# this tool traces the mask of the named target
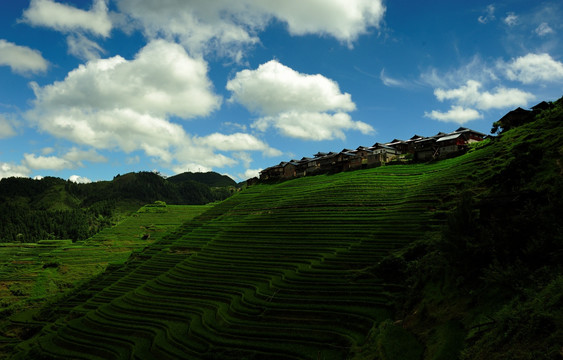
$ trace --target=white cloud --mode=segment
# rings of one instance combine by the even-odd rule
[[[39,51],[23,46],[19,46],[0,38],[0,66],[9,66],[12,70],[14,72],[21,74],[34,73],[38,73],[46,71],[48,67],[48,62],[44,59]]]
[[[382,69],[380,73],[380,80],[382,81],[385,86],[391,87],[395,87],[406,88],[411,87],[411,84],[403,80],[396,79],[389,76],[385,74],[385,69]]]
[[[208,172],[212,170],[212,168],[201,164],[201,163],[192,162],[190,163],[186,162],[182,162],[182,163],[171,168],[175,174],[178,174],[186,172]]]
[[[461,83],[465,83],[469,80],[474,80],[484,84],[493,81],[499,80],[494,68],[493,68],[478,55],[475,55],[466,63],[457,68],[445,71],[439,71],[435,68],[431,68],[420,75],[420,82],[425,85],[429,85],[435,88],[440,88],[456,86]]]
[[[207,65],[203,59],[190,57],[180,45],[161,40],[155,40],[146,45],[131,61],[118,56],[106,59],[92,60],[68,73],[64,80],[44,86],[32,83],[36,98],[32,108],[25,116],[40,129],[60,138],[67,139],[79,145],[56,159],[65,160],[57,163],[53,157],[47,159],[51,168],[82,166],[82,161],[99,162],[107,160],[95,150],[104,149],[121,150],[127,153],[142,151],[161,166],[179,171],[189,168],[204,171],[236,164],[239,160],[230,155],[217,152],[248,151],[259,152],[271,156],[280,153],[253,136],[241,133],[226,135],[217,133],[206,137],[194,137],[187,133],[182,126],[170,119],[184,119],[207,116],[219,107],[222,99],[213,92],[212,85],[207,76]],[[38,168],[37,157],[28,155],[27,162]],[[139,161],[139,157],[132,157],[131,161]]]
[[[474,80],[468,80],[465,85],[452,89],[443,89],[439,88],[435,89],[434,94],[438,100],[442,102],[448,100],[453,102],[449,111],[445,112],[434,110],[430,112],[425,112],[424,116],[432,119],[447,122],[453,122],[461,124],[473,120],[482,118],[484,116],[477,110],[502,109],[517,106],[524,106],[536,97],[532,94],[515,88],[495,87],[492,92],[482,90],[483,85],[479,82]]]
[[[47,27],[62,32],[87,31],[93,34],[105,37],[109,36],[112,26],[108,11],[107,5],[105,0],[93,0],[91,9],[87,11],[50,0],[31,0],[29,8],[24,11],[23,16],[23,21],[31,25]]]
[[[46,107],[67,109],[72,108],[87,109],[91,111],[101,110],[112,111],[116,109],[129,109],[136,112],[157,116],[174,115],[184,118],[207,115],[219,107],[221,99],[211,91],[212,85],[207,76],[207,64],[201,59],[191,58],[180,45],[158,40],[148,44],[136,55],[135,59],[128,61],[120,56],[92,61],[70,72],[64,80],[41,88],[35,85],[34,89],[37,98],[36,103],[39,107]]]
[[[118,0],[118,6],[121,11],[134,19],[150,38],[163,37],[177,40],[190,49],[191,53],[203,53],[210,49],[222,55],[226,55],[240,61],[243,47],[260,42],[257,34],[267,26],[269,22],[275,19],[286,24],[290,33],[294,35],[314,34],[331,36],[350,45],[362,34],[369,32],[371,28],[378,28],[386,11],[381,0],[286,0],[282,1],[270,0],[241,0],[235,1],[227,0],[199,1],[169,0],[165,2],[155,2],[151,0]]]
[[[316,141],[337,139],[345,139],[345,135],[344,130],[355,130],[359,131],[363,134],[373,134],[374,130],[370,125],[359,121],[352,121],[350,115],[340,112],[333,114],[314,112],[302,112],[288,111],[272,116],[264,117],[257,120],[252,126],[260,131],[264,131],[271,126],[277,128],[283,135],[304,140],[311,140]]]
[[[68,139],[78,144],[87,145],[97,149],[121,149],[127,152],[142,150],[148,155],[166,162],[174,161],[172,151],[176,148],[188,146],[189,140],[182,126],[169,121],[168,116],[187,118],[207,115],[219,107],[221,99],[211,91],[212,85],[207,76],[207,64],[201,59],[191,58],[181,46],[160,40],[148,44],[130,61],[118,56],[107,59],[93,60],[70,72],[64,80],[42,87],[32,83],[36,96],[35,106],[26,116],[42,129],[56,136]]]
[[[555,60],[548,54],[530,54],[514,59],[509,63],[499,62],[498,67],[504,71],[508,79],[520,81],[525,84],[548,82],[558,82],[563,81],[563,63]]]
[[[264,131],[273,126],[287,136],[303,139],[320,140],[339,138],[344,138],[344,130],[358,130],[367,135],[375,130],[366,123],[352,121],[347,112],[355,110],[356,106],[352,100],[350,94],[341,92],[337,83],[319,74],[315,75],[302,74],[274,60],[261,65],[255,70],[244,70],[237,73],[234,78],[228,81],[227,89],[233,93],[229,101],[240,103],[248,109],[263,116],[252,124],[253,128]]]
[[[488,5],[485,11],[485,15],[482,15],[478,17],[478,21],[483,24],[485,24],[495,19],[495,14],[494,16],[495,9],[494,5],[490,4],[491,5]]]
[[[227,135],[218,133],[214,133],[204,137],[198,137],[194,138],[196,144],[204,145],[220,151],[261,151],[267,156],[278,156],[282,154],[282,152],[276,149],[271,148],[265,143],[252,135],[244,133],[238,133]]]
[[[13,122],[8,119],[1,114],[0,115],[0,139],[5,138],[11,137],[15,135],[16,135],[16,131],[14,129]]]
[[[519,21],[519,17],[512,12],[510,13],[508,13],[504,20],[503,20],[505,24],[509,26],[513,26],[517,25]]]
[[[30,169],[25,166],[21,165],[17,165],[10,163],[0,162],[0,179],[4,178],[15,177],[29,177],[30,171],[31,173]]]
[[[479,119],[483,117],[476,109],[465,108],[461,106],[452,106],[450,110],[446,112],[442,112],[434,110],[429,113],[426,111],[424,116],[432,119],[441,121],[446,122],[455,122],[453,123],[463,124],[469,121]]]
[[[493,93],[486,91],[481,91],[482,84],[473,80],[469,80],[465,85],[455,89],[446,90],[438,88],[433,92],[439,101],[450,100],[454,100],[458,105],[472,106],[482,110],[486,110],[496,108],[504,108],[514,106],[520,106],[525,105],[535,97],[532,94],[518,89],[509,89],[502,87],[497,87]]]
[[[259,177],[260,171],[264,170],[262,169],[246,169],[244,173],[240,174],[239,174],[238,178],[245,180],[248,179],[255,177]]]
[[[554,33],[554,31],[546,22],[542,22],[535,30],[536,34],[539,36],[543,36]]]
[[[35,154],[31,154],[25,153],[23,163],[28,167],[35,170],[39,169],[52,170],[61,170],[75,167],[73,163],[65,159],[54,156],[36,156]]]
[[[89,178],[80,176],[78,175],[71,175],[68,180],[75,183],[84,184],[92,183],[92,182]]]
[[[252,111],[256,111],[267,115],[271,115],[290,110],[319,112],[330,111],[355,111],[355,105],[352,101],[349,93],[341,93],[337,83],[319,74],[315,75],[302,74],[274,60],[261,65],[255,70],[245,70],[238,72],[234,78],[228,81],[226,88],[233,93],[230,101],[237,101]]]
[[[315,34],[329,35],[341,41],[351,44],[358,36],[367,32],[370,27],[378,27],[386,10],[381,0],[375,0],[306,0],[276,1],[272,0],[267,2],[259,1],[253,2],[263,4],[265,11],[270,10],[275,17],[287,23],[290,33],[298,35]]]
[[[83,60],[89,60],[98,59],[106,52],[100,45],[81,34],[72,34],[67,37],[68,52],[72,55]]]
[[[83,166],[82,161],[87,161],[97,163],[108,162],[107,158],[102,155],[98,154],[94,149],[85,150],[81,150],[73,146],[63,157],[65,159],[73,162],[80,166]]]

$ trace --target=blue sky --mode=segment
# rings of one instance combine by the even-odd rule
[[[528,108],[543,100],[555,100],[563,95],[563,49],[561,41],[563,6],[559,1],[443,1],[317,0],[163,1],[147,0],[1,1],[0,6],[0,178],[15,176],[33,177],[54,176],[79,182],[110,180],[116,175],[134,171],[157,171],[167,176],[187,171],[216,171],[240,181],[256,175],[262,169],[285,160],[381,142],[451,131],[462,125],[488,134],[492,123],[517,106]]]

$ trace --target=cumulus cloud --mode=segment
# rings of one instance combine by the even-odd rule
[[[108,14],[108,8],[105,0],[94,0],[91,9],[87,11],[50,0],[31,0],[29,7],[23,12],[23,21],[33,26],[39,26],[51,28],[55,30],[63,32],[86,31],[99,36],[108,37],[112,28],[112,23]]]
[[[461,106],[452,106],[450,110],[446,112],[442,112],[434,110],[430,112],[425,112],[425,117],[444,122],[452,122],[460,124],[463,124],[469,121],[479,119],[483,117],[476,109],[465,108]]]
[[[314,34],[331,36],[350,45],[362,34],[369,32],[371,28],[378,28],[386,11],[381,0],[287,0],[283,1],[243,0],[235,1],[227,0],[199,1],[169,0],[165,2],[155,2],[151,0],[117,0],[120,11],[135,20],[150,38],[163,37],[178,40],[192,52],[202,53],[209,49],[239,60],[242,56],[241,49],[259,42],[258,33],[262,30],[274,19],[286,24],[289,32],[294,35]]]
[[[181,46],[160,40],[148,44],[130,61],[119,56],[91,61],[70,72],[64,80],[42,87],[32,84],[36,97],[35,108],[27,113],[28,118],[36,123],[42,129],[56,136],[65,138],[77,143],[100,149],[120,148],[125,151],[144,150],[147,155],[171,161],[170,147],[181,145],[186,135],[182,127],[169,121],[167,117],[171,115],[183,118],[188,118],[207,115],[219,106],[221,99],[211,91],[212,84],[207,77],[207,64],[201,59],[191,58]]]
[[[129,109],[136,112],[157,116],[174,115],[184,118],[207,115],[219,107],[221,99],[211,91],[212,85],[207,76],[207,64],[203,60],[190,57],[181,46],[161,40],[156,40],[146,45],[132,60],[128,61],[120,56],[92,61],[70,72],[64,80],[41,88],[35,84],[36,105],[41,108],[58,111],[57,108],[68,109],[87,109],[91,111],[112,111],[116,109]]]
[[[337,138],[344,138],[344,130],[358,130],[365,134],[374,132],[372,127],[366,123],[352,121],[347,112],[355,110],[356,106],[352,100],[350,94],[341,92],[337,83],[319,74],[315,75],[302,74],[274,60],[261,65],[255,70],[244,70],[237,73],[234,78],[228,81],[227,88],[232,93],[231,102],[238,102],[251,111],[263,115],[252,126],[260,131],[264,131],[273,126],[286,136],[304,139],[317,140],[323,140]]]
[[[525,84],[548,82],[558,82],[563,81],[563,63],[555,60],[548,54],[530,54],[514,59],[509,63],[499,62],[498,67],[506,72],[505,73],[508,79],[519,81]]]
[[[353,121],[348,114],[339,112],[334,114],[315,112],[303,112],[290,111],[281,113],[276,116],[263,117],[257,120],[252,126],[260,131],[264,131],[271,126],[277,128],[283,135],[294,138],[317,141],[336,139],[345,139],[345,130],[357,130],[364,134],[370,134],[374,133],[374,129],[368,124],[358,121]]]
[[[69,181],[76,183],[83,184],[92,183],[92,182],[89,178],[80,176],[78,175],[72,175],[69,177]]]
[[[476,109],[482,110],[499,109],[517,106],[524,106],[531,100],[535,98],[533,94],[515,88],[495,87],[493,92],[481,90],[483,86],[480,82],[473,80],[468,80],[465,85],[452,89],[435,89],[434,94],[438,100],[442,102],[448,100],[454,102],[449,111],[445,112],[434,110],[430,112],[425,112],[425,117],[441,121],[452,122],[462,124],[469,121],[482,118],[482,115]]]
[[[302,74],[274,60],[261,65],[255,70],[245,70],[238,72],[234,78],[228,81],[227,87],[233,94],[230,101],[237,101],[252,111],[257,111],[269,115],[276,114],[287,110],[320,112],[327,111],[355,111],[355,105],[352,101],[349,93],[341,93],[337,83],[319,74],[315,75]]]
[[[73,163],[65,159],[59,157],[53,156],[36,156],[35,154],[31,154],[25,153],[23,163],[29,168],[36,170],[40,169],[47,170],[61,170],[75,167]]]
[[[270,147],[265,143],[252,135],[244,133],[238,133],[227,135],[219,133],[214,133],[204,137],[195,138],[195,142],[198,144],[208,146],[214,149],[222,151],[260,151],[267,156],[278,156],[282,154],[282,152],[276,149]]]
[[[0,38],[0,66],[9,66],[12,71],[20,74],[35,73],[40,73],[46,71],[48,67],[48,62],[43,57],[39,51],[24,46],[20,46]]]
[[[192,136],[179,124],[172,121],[172,116],[176,120],[207,116],[220,106],[222,99],[213,92],[212,85],[207,76],[207,64],[203,59],[190,57],[182,46],[162,40],[155,40],[146,45],[131,61],[118,56],[90,61],[69,72],[65,79],[46,86],[32,85],[36,97],[33,108],[25,116],[42,130],[61,138],[67,139],[79,145],[60,157],[73,167],[82,166],[82,161],[101,162],[108,160],[96,151],[102,149],[121,150],[127,153],[142,151],[162,166],[177,170],[194,169],[210,170],[215,167],[231,166],[240,161],[230,155],[219,152],[259,151],[267,156],[277,156],[279,152],[254,136],[242,133],[228,135],[217,133],[202,137]],[[37,158],[30,155],[29,163]]]
[[[17,165],[10,163],[0,162],[0,179],[4,178],[15,177],[29,177],[30,173],[31,173],[30,169],[23,165]]]
[[[504,108],[514,106],[521,106],[526,104],[535,97],[532,94],[518,89],[510,89],[502,87],[497,87],[493,93],[486,91],[481,91],[482,84],[477,81],[469,80],[465,85],[455,89],[446,90],[442,89],[437,89],[433,92],[439,101],[452,100],[461,105],[472,106],[482,110],[486,110],[494,108]]]

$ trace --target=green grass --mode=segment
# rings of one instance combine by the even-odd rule
[[[175,226],[181,217],[172,206],[148,206],[109,232],[102,232],[74,248],[75,252],[63,251],[64,245],[48,251],[49,261],[59,261],[64,253],[68,262],[92,259],[92,263],[114,263],[107,270],[36,317],[47,324],[38,334],[14,349],[13,359],[36,357],[110,358],[297,359],[418,359],[423,356],[438,360],[458,357],[464,344],[467,324],[455,318],[456,304],[448,305],[448,290],[433,282],[422,286],[421,314],[405,319],[431,325],[433,319],[420,319],[430,313],[445,320],[421,336],[411,334],[408,321],[395,323],[391,320],[397,302],[393,292],[406,286],[399,277],[378,273],[379,262],[392,252],[402,256],[415,249],[420,240],[438,238],[452,209],[459,204],[459,193],[468,193],[477,200],[497,187],[513,186],[509,183],[496,184],[497,174],[516,167],[518,158],[511,153],[534,153],[511,142],[527,141],[525,131],[507,133],[502,141],[490,141],[460,157],[427,164],[397,165],[337,174],[306,177],[284,182],[251,186],[222,202],[206,207],[204,212],[194,211],[180,227]],[[502,328],[509,332],[530,318],[538,325],[553,325],[547,318],[561,301],[555,294],[562,284],[559,280],[538,299],[530,298],[527,303],[507,306],[501,314]],[[48,291],[55,268],[48,268],[36,291]],[[39,244],[22,252],[22,258],[33,262]],[[96,249],[104,246],[108,247],[103,261]],[[492,346],[495,340],[482,339],[483,345]],[[545,171],[545,180],[553,174]]]
[[[76,295],[76,301],[68,301],[71,321],[61,315],[56,322],[56,332],[48,327],[36,338],[20,346],[22,357],[28,352],[62,356],[65,352],[88,353],[95,347],[102,358],[115,356],[127,358],[136,356],[210,358],[219,353],[222,357],[339,359],[354,356],[354,351],[368,344],[372,328],[391,316],[392,299],[386,289],[391,286],[375,276],[370,269],[388,253],[438,230],[445,220],[438,214],[450,207],[455,193],[464,187],[465,177],[475,173],[488,154],[486,147],[462,157],[429,164],[389,166],[367,170],[302,178],[277,184],[252,186],[196,216],[170,235],[162,237],[143,250],[136,250],[124,266],[102,276],[88,287],[89,296]],[[139,236],[151,230],[151,238],[168,227],[139,217],[156,215],[154,206],[138,212],[135,224],[124,222],[113,233],[112,247],[134,247],[129,243],[133,232]],[[103,231],[83,245],[102,244],[107,240]],[[390,342],[396,329],[389,327],[379,339],[385,343]],[[391,355],[393,347],[388,344],[384,350]],[[174,209],[167,205],[167,215]]]
[[[93,237],[84,241],[73,243],[69,240],[42,240],[37,243],[25,244],[0,244],[0,256],[3,260],[0,269],[0,330],[9,334],[8,338],[17,339],[18,335],[11,330],[10,315],[32,308],[37,308],[46,302],[52,303],[81,284],[87,283],[89,279],[99,277],[109,267],[123,264],[129,259],[131,254],[140,252],[149,245],[160,240],[186,221],[198,215],[209,208],[209,206],[196,206],[168,205],[165,212],[157,212],[147,211],[143,208],[121,222],[118,226],[105,229]],[[59,303],[60,311],[74,307],[71,303]],[[147,240],[142,238],[145,234],[150,234]]]

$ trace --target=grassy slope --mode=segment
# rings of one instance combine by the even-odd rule
[[[206,210],[210,206],[181,206],[169,205],[156,212],[154,208],[144,207],[121,222],[119,226],[105,229],[90,239],[74,243],[69,240],[47,240],[29,244],[0,244],[0,258],[5,259],[5,263],[0,266],[0,292],[2,319],[0,323],[0,329],[4,335],[8,335],[7,343],[12,343],[22,336],[22,332],[31,331],[34,326],[26,330],[26,323],[29,319],[17,314],[23,310],[29,315],[31,309],[35,311],[47,301],[53,302],[64,293],[70,291],[79,284],[87,280],[100,275],[109,265],[123,264],[130,256],[132,251],[138,252],[151,243],[160,239],[188,219]],[[10,321],[9,315],[14,313],[17,320],[15,324]],[[144,234],[151,234],[147,241],[142,239]]]
[[[419,241],[385,259],[380,270],[391,270],[410,286],[398,295],[398,317],[403,320],[402,326],[414,333],[426,346],[424,359],[558,359],[562,357],[563,329],[563,224],[560,219],[563,205],[563,103],[560,99],[556,108],[541,114],[536,121],[504,133],[484,149],[474,152],[479,155],[485,149],[491,156],[472,176],[466,177],[456,205],[448,215],[448,220],[444,230],[433,239]]]
[[[350,356],[370,356],[372,338],[377,335],[380,323],[391,316],[392,305],[388,290],[397,287],[374,276],[373,265],[391,251],[437,231],[444,222],[443,211],[448,209],[464,179],[479,169],[489,153],[485,150],[429,165],[396,166],[325,176],[308,177],[273,185],[258,185],[228,199],[186,225],[182,231],[155,244],[141,254],[140,262],[123,276],[105,284],[103,290],[86,303],[79,305],[69,317],[57,319],[56,326],[48,327],[36,338],[21,346],[20,356],[46,354],[58,356],[110,358],[140,356],[160,358],[189,356],[195,358],[344,358]]]
[[[37,336],[19,345],[13,358],[43,357],[89,359],[129,358],[308,359],[376,358],[389,359],[450,359],[458,357],[497,358],[526,351],[519,325],[526,326],[524,314],[541,307],[539,326],[546,324],[553,337],[562,331],[548,316],[560,316],[559,271],[555,264],[547,269],[556,272],[543,277],[546,286],[530,287],[530,282],[521,282],[532,291],[539,289],[541,296],[513,297],[512,290],[487,291],[496,284],[489,278],[489,287],[476,287],[492,264],[495,271],[507,270],[514,259],[526,260],[518,251],[501,254],[504,244],[485,236],[492,223],[474,216],[491,199],[509,197],[508,208],[492,208],[492,213],[528,215],[517,200],[530,195],[525,205],[540,211],[549,210],[561,180],[562,130],[560,113],[504,134],[501,138],[463,156],[430,164],[386,167],[327,176],[308,177],[276,184],[253,186],[215,206],[130,259],[126,265],[101,277],[85,294],[78,293],[73,310],[44,314],[51,323]],[[527,247],[526,240],[518,239],[519,224],[510,222],[511,229],[502,229],[503,223],[494,225]],[[547,218],[536,220],[558,235],[556,223]],[[494,313],[497,325],[475,328]],[[392,323],[399,303],[403,327]],[[478,256],[489,253],[489,245],[496,253],[481,263]],[[535,203],[535,195],[547,198],[547,205]],[[523,269],[541,271],[530,260]],[[428,271],[416,277],[412,270]],[[507,334],[516,334],[516,339],[506,339]],[[473,227],[481,233],[471,235]],[[465,207],[464,198],[472,199]]]

